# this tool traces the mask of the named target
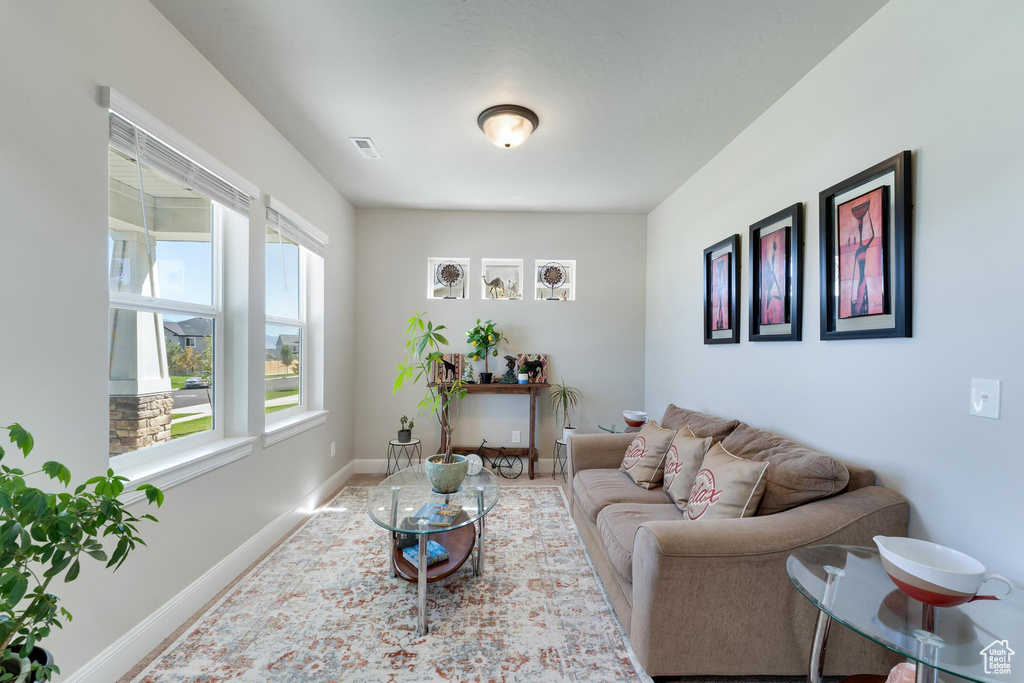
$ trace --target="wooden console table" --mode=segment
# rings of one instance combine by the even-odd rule
[[[529,434],[528,447],[520,449],[505,448],[505,452],[511,455],[523,455],[528,457],[528,474],[530,479],[534,478],[534,464],[538,457],[538,453],[535,442],[536,409],[537,397],[539,390],[551,387],[549,383],[507,384],[492,383],[490,384],[464,384],[468,395],[479,394],[524,395],[528,394],[530,398],[529,407]],[[447,445],[444,440],[446,430],[442,424],[441,449],[445,449]],[[453,450],[467,450],[465,449],[456,449],[453,446]],[[471,453],[475,449],[469,449]]]

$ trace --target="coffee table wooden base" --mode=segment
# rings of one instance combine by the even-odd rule
[[[435,582],[446,578],[455,572],[471,557],[476,539],[476,530],[474,525],[470,524],[451,531],[430,534],[427,539],[434,540],[447,549],[449,556],[447,560],[435,564],[427,568],[427,583]],[[413,583],[418,582],[419,574],[418,568],[407,561],[398,546],[396,539],[392,546],[392,561],[394,569],[398,576]]]

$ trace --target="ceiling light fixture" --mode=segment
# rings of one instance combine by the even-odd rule
[[[537,115],[532,111],[524,107],[516,105],[505,104],[491,107],[483,111],[478,118],[478,125],[492,143],[496,146],[502,148],[514,148],[522,144],[537,129],[539,122]]]

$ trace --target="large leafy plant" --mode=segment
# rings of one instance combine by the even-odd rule
[[[458,420],[458,405],[467,392],[461,377],[449,382],[436,384],[429,381],[434,375],[434,367],[442,362],[442,348],[449,343],[442,333],[447,327],[425,320],[422,313],[417,313],[408,320],[404,361],[397,366],[397,373],[393,388],[393,394],[408,384],[414,384],[426,377],[426,389],[424,397],[418,404],[419,409],[431,412],[440,422],[445,457],[443,461],[449,465],[452,461],[452,435]]]
[[[27,483],[29,477],[44,474],[68,488],[72,475],[66,466],[54,461],[44,462],[39,470],[27,472],[3,462],[5,451],[0,446],[0,641],[0,682],[13,678],[35,646],[50,634],[53,627],[63,628],[62,621],[70,622],[73,616],[59,604],[59,598],[49,590],[51,582],[62,576],[65,583],[78,578],[83,554],[116,571],[138,545],[146,545],[137,534],[137,525],[142,519],[158,521],[150,514],[137,517],[126,510],[119,498],[128,480],[108,469],[106,475],[93,477],[70,492],[48,493]],[[16,423],[7,427],[11,441],[27,458],[35,446],[32,435]],[[31,662],[30,679],[48,680],[60,670],[56,665]],[[158,488],[145,484],[136,489],[145,493],[149,503],[163,504],[164,495]],[[117,542],[109,557],[101,539],[109,536]]]
[[[500,332],[495,329],[494,322],[490,320],[483,322],[478,318],[475,327],[467,332],[467,341],[474,349],[468,356],[472,360],[484,360],[485,367],[484,372],[488,372],[488,356],[497,357],[498,353],[497,348],[499,341],[508,341]]]
[[[561,415],[563,428],[571,428],[571,414],[577,406],[582,396],[580,391],[574,387],[570,387],[565,384],[563,378],[559,383],[552,386],[549,395],[549,399],[554,412]]]

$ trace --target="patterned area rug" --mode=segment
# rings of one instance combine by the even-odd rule
[[[568,512],[563,493],[559,487],[505,487],[487,521],[485,574],[474,578],[469,561],[450,578],[427,585],[431,633],[416,637],[417,586],[389,575],[385,561],[385,532],[368,518],[365,508],[369,487],[347,487],[245,577],[134,680],[139,681],[297,681],[324,680],[381,682],[434,681],[650,681],[633,663],[628,642],[609,605]]]

